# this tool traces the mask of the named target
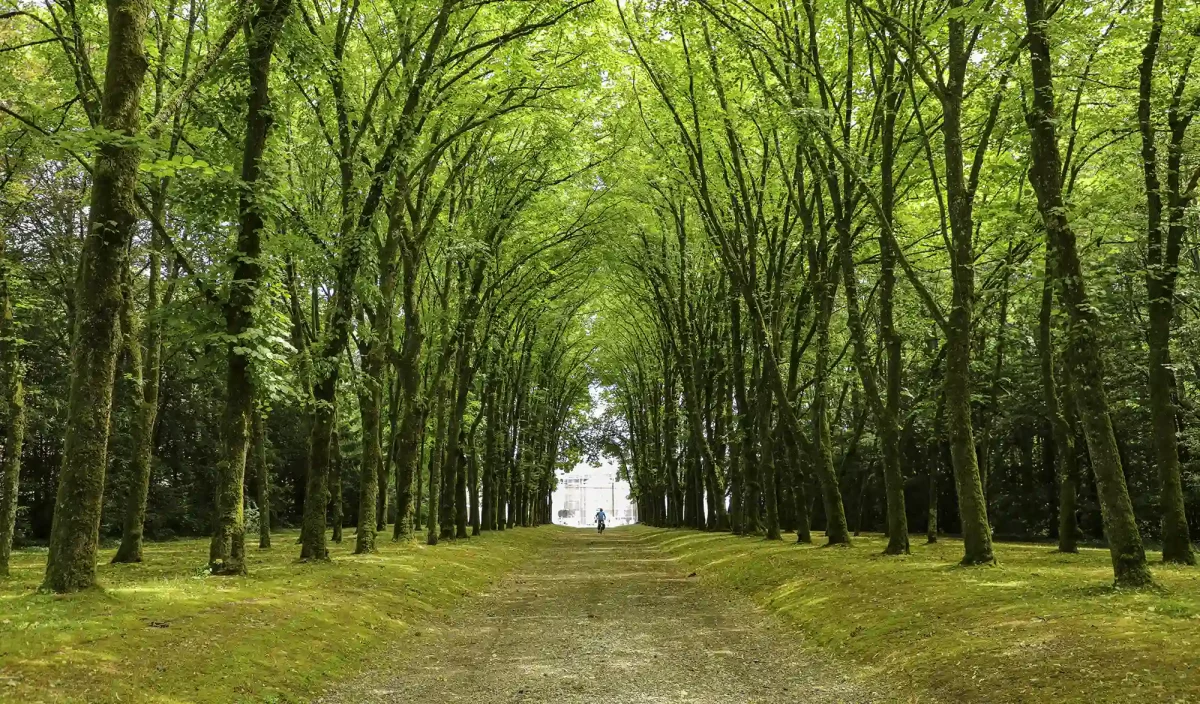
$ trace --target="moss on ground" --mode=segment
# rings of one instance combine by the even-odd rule
[[[147,545],[145,564],[108,565],[113,550],[102,551],[99,577],[103,589],[67,596],[35,594],[45,568],[46,552],[15,552],[11,578],[0,581],[0,702],[303,702],[333,681],[376,664],[388,646],[420,624],[444,620],[464,596],[483,591],[553,538],[546,531],[517,529],[434,547],[380,541],[378,555],[352,556],[353,540],[330,545],[332,564],[297,563],[296,532],[277,532],[274,550],[248,549],[249,577],[206,577],[208,540],[191,540]]]
[[[813,652],[829,652],[947,701],[1028,702],[1200,702],[1200,569],[1159,565],[1152,570],[1161,590],[1118,591],[1111,588],[1112,575],[1108,550],[1084,549],[1077,555],[1059,554],[1049,545],[997,543],[998,566],[966,568],[955,566],[962,553],[961,541],[944,540],[935,545],[914,544],[910,557],[883,557],[884,539],[878,536],[856,538],[851,548],[829,548],[763,541],[757,538],[638,527],[641,538],[669,553],[705,581],[749,595],[761,606],[780,613],[798,625]]]

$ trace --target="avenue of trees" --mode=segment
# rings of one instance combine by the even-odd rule
[[[1151,583],[1145,544],[1161,545],[1163,561],[1191,565],[1200,518],[1200,382],[1197,219],[1200,10],[1164,0],[411,0],[382,4],[357,0],[0,0],[0,575],[14,543],[48,543],[44,589],[64,593],[94,586],[101,542],[118,544],[114,562],[142,562],[146,539],[211,535],[209,572],[238,575],[254,567],[248,543],[326,561],[330,539],[370,554],[380,539],[437,541],[549,522],[556,470],[607,454],[620,464],[644,523],[813,540],[813,528],[836,546],[862,531],[884,531],[889,556],[909,553],[911,535],[961,534],[964,565],[991,564],[995,537],[1047,538],[1068,554],[1086,540],[1107,545],[1119,587]],[[299,526],[299,545],[271,545],[271,527]]]
[[[995,535],[1053,538],[1062,552],[1075,552],[1081,538],[1107,542],[1118,586],[1150,583],[1144,540],[1160,541],[1166,562],[1191,565],[1200,496],[1194,459],[1198,365],[1195,346],[1197,136],[1191,124],[1200,105],[1200,82],[1194,75],[1200,16],[1185,4],[1161,2],[973,2],[700,0],[668,7],[632,2],[619,5],[627,93],[641,126],[625,157],[641,169],[631,195],[639,214],[620,250],[620,292],[632,317],[612,322],[614,400],[625,427],[618,448],[645,522],[765,534],[771,540],[792,529],[804,543],[820,525],[829,544],[847,543],[860,530],[884,530],[889,554],[908,553],[910,529],[961,533],[964,565],[992,563]]]
[[[598,78],[587,62],[592,36],[588,3],[534,2],[334,3],[282,0],[239,2],[117,0],[108,4],[17,4],[3,12],[4,272],[6,428],[3,544],[11,545],[14,531],[50,542],[44,589],[68,592],[93,585],[100,539],[120,539],[115,561],[141,562],[145,535],[211,534],[210,569],[215,575],[244,573],[248,540],[270,547],[270,525],[301,525],[301,558],[328,559],[327,540],[342,541],[342,524],[355,525],[355,552],[371,552],[386,522],[400,539],[421,532],[428,541],[547,521],[553,469],[581,453],[592,349],[578,312],[586,299],[605,207],[591,171],[601,128],[587,120]],[[246,537],[246,507],[256,510],[260,535]]]

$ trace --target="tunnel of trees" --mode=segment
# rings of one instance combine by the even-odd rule
[[[1069,554],[1086,541],[1108,546],[1118,586],[1151,582],[1144,544],[1160,545],[1165,562],[1194,564],[1191,536],[1200,530],[1200,384],[1197,211],[1200,14],[1163,0],[398,0],[385,4],[359,0],[5,0],[0,7],[0,431],[0,574],[15,543],[49,545],[44,590],[63,592],[92,587],[101,543],[119,544],[113,561],[141,562],[144,540],[210,534],[212,574],[252,571],[254,544],[324,561],[329,539],[372,553],[378,540],[443,540],[549,522],[556,470],[608,455],[631,485],[641,522],[842,544],[861,531],[884,532],[889,555],[909,553],[911,536],[962,535],[964,564],[991,564],[994,538],[1047,539]],[[271,527],[300,527],[299,545],[271,545]]]

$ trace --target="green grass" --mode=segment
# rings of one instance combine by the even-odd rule
[[[107,565],[113,550],[103,551],[99,577],[103,589],[62,597],[35,594],[44,570],[45,552],[16,552],[12,578],[0,581],[0,702],[304,702],[332,681],[381,663],[390,645],[417,626],[440,623],[464,596],[483,591],[552,538],[546,531],[522,529],[427,548],[416,544],[395,544],[381,536],[378,555],[352,556],[353,537],[331,548],[332,564],[300,564],[296,531],[276,533],[272,551],[248,550],[248,578],[205,577],[208,540],[188,540],[147,545],[144,565]]]
[[[1200,568],[1153,567],[1160,591],[1114,591],[1108,550],[1084,549],[1079,555],[1059,555],[1049,545],[997,544],[998,567],[958,568],[962,545],[953,539],[928,546],[916,535],[911,557],[881,557],[886,542],[878,536],[856,538],[851,549],[795,545],[787,535],[784,544],[720,534],[636,528],[643,539],[662,548],[707,582],[745,594],[797,624],[814,653],[830,652],[871,672],[886,673],[896,683],[947,701],[1029,702],[1200,702]]]

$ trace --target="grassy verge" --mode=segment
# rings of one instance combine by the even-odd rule
[[[34,594],[44,571],[45,553],[21,552],[14,555],[13,577],[0,582],[0,702],[284,702],[305,700],[331,681],[369,667],[373,654],[417,624],[443,619],[461,598],[486,588],[551,539],[546,531],[523,529],[430,547],[413,544],[397,545],[381,537],[378,555],[352,556],[353,539],[331,547],[332,564],[299,564],[295,532],[277,533],[273,551],[250,549],[248,578],[216,578],[203,575],[209,541],[193,540],[148,545],[143,565],[107,565],[113,551],[102,553],[101,590],[63,597]]]
[[[1027,702],[1200,702],[1200,569],[1158,566],[1153,570],[1161,591],[1125,592],[1112,590],[1108,551],[1087,549],[1076,555],[1060,555],[1047,545],[997,544],[998,567],[962,568],[954,564],[961,556],[961,542],[947,539],[935,545],[914,544],[911,557],[880,557],[885,542],[877,536],[858,538],[852,548],[823,548],[727,535],[636,528],[642,539],[659,546],[705,580],[746,594],[762,606],[784,615],[798,626],[816,652],[827,651],[947,701]]]

